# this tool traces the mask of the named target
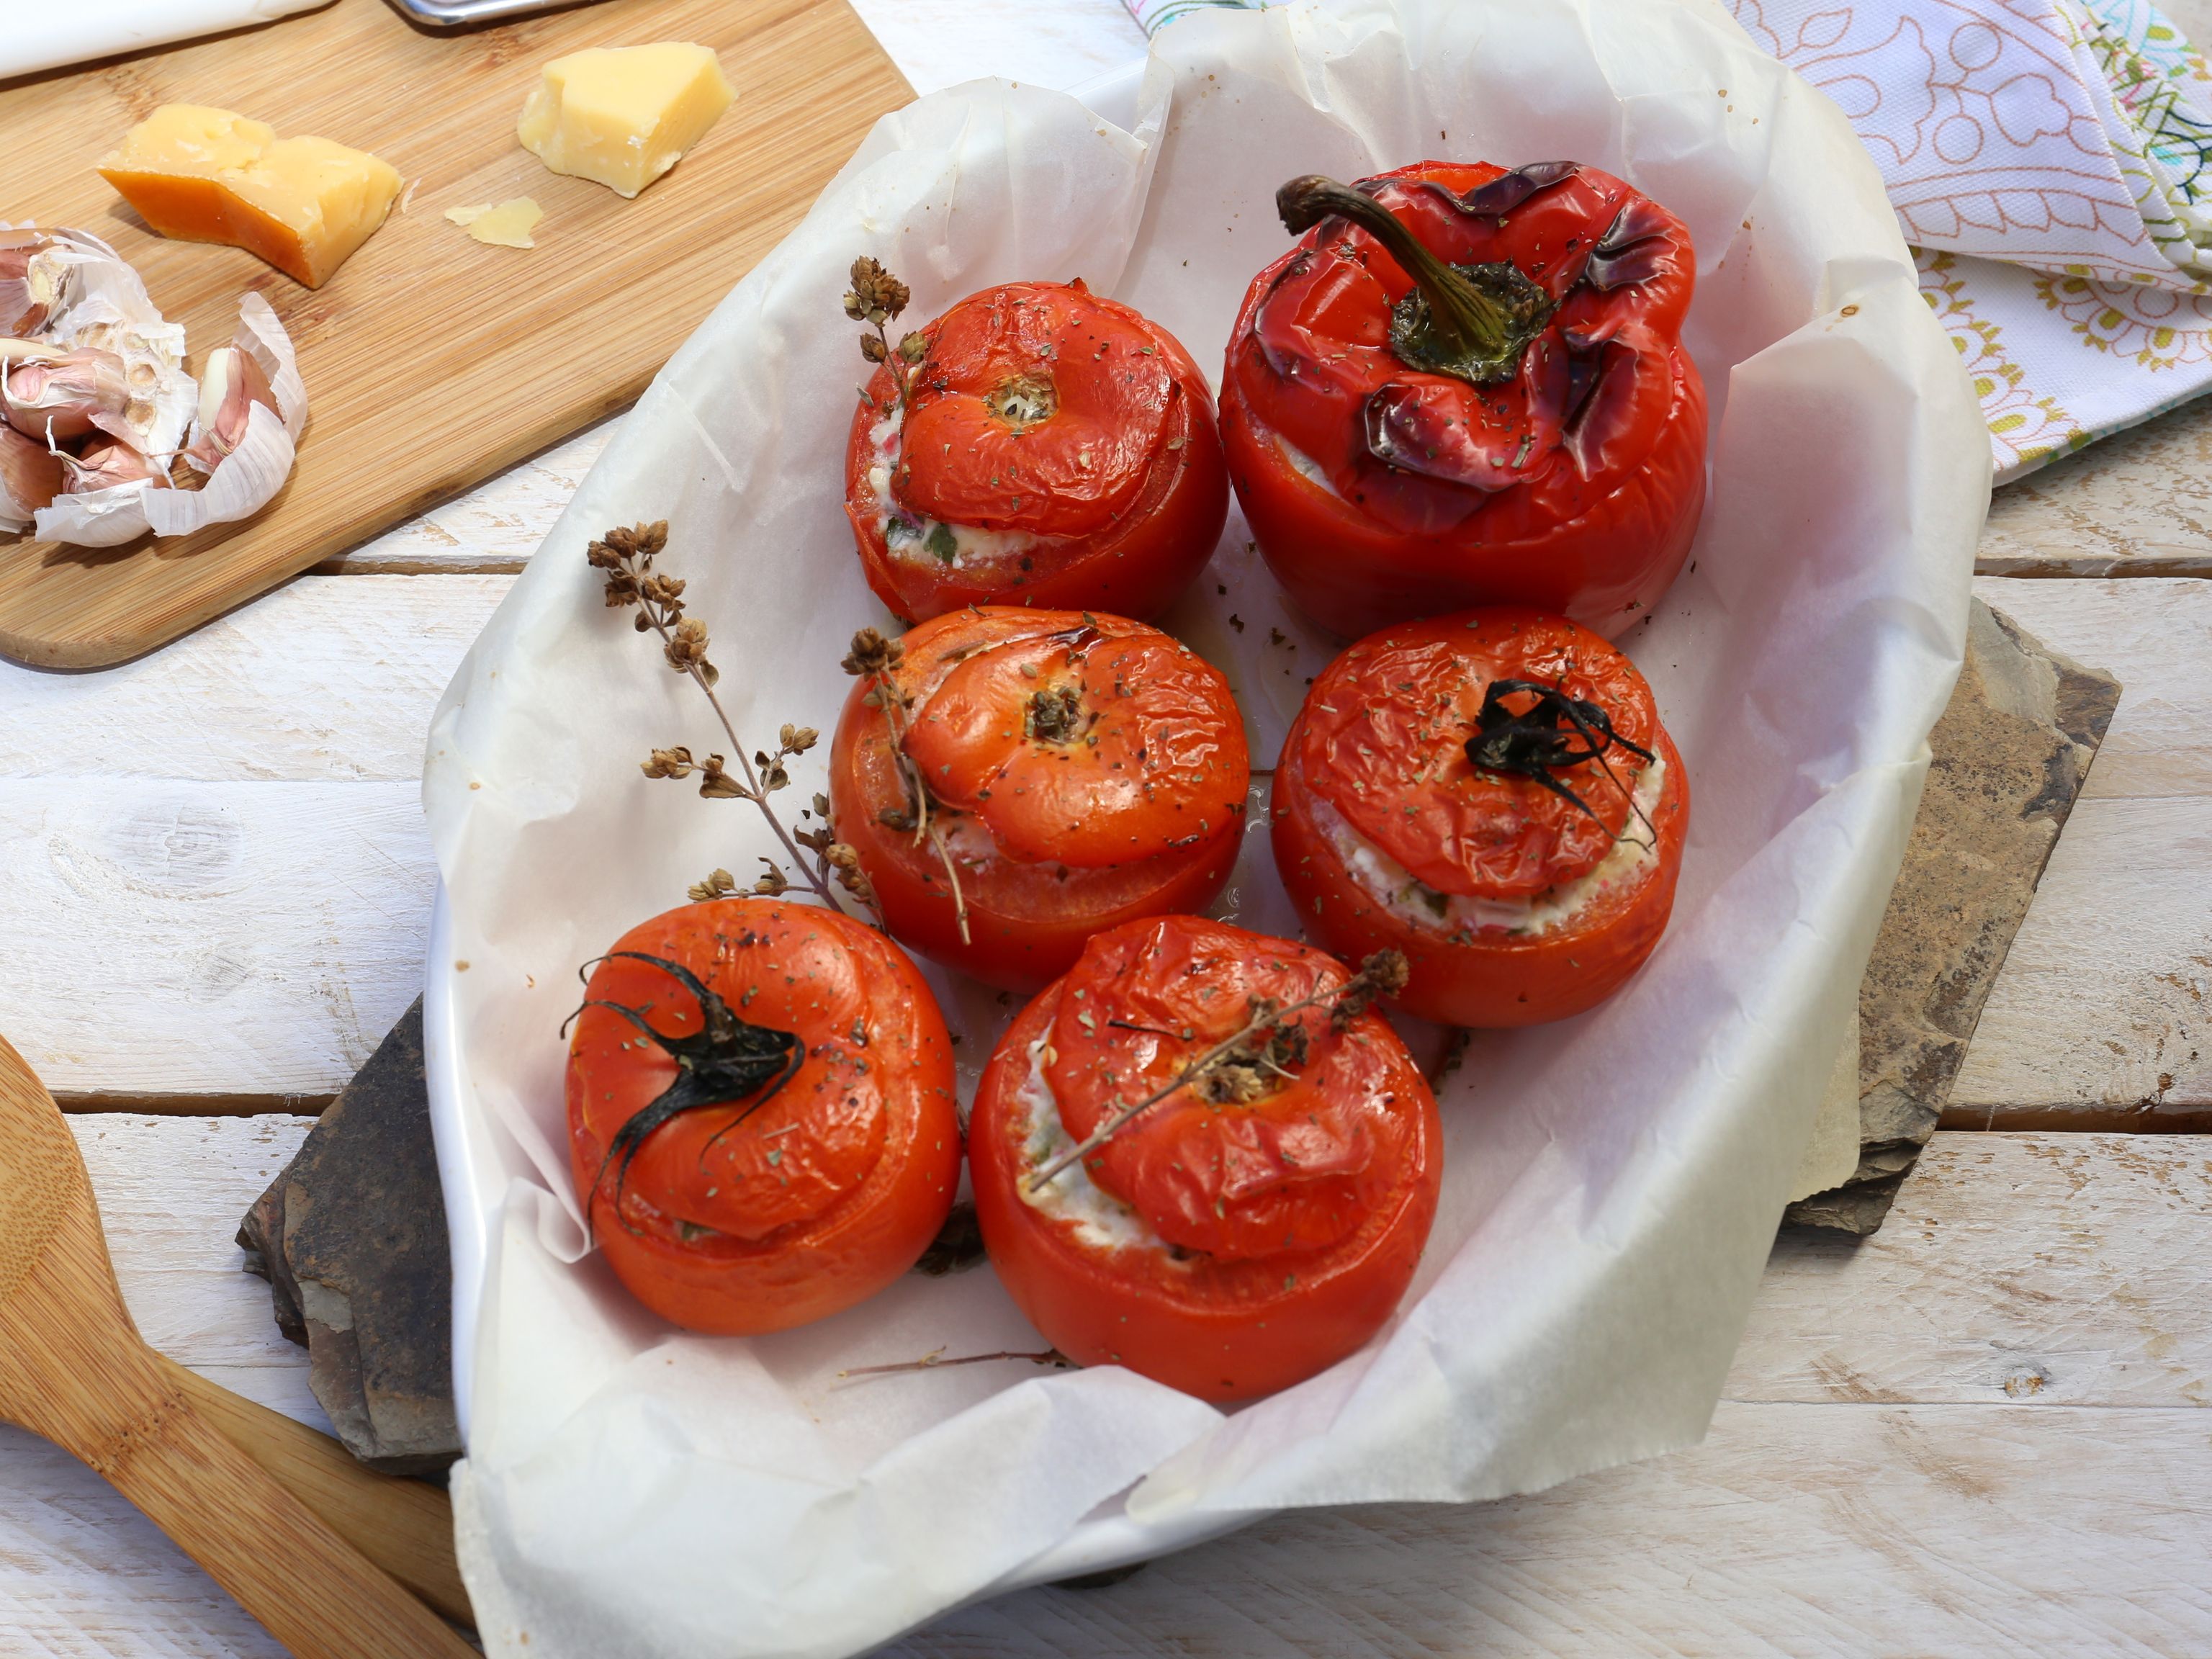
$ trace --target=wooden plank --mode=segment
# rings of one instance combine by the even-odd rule
[[[212,783],[107,778],[0,781],[0,938],[36,969],[0,1003],[0,1025],[68,1109],[128,1103],[139,1096],[249,1095],[266,1109],[301,1097],[319,1105],[353,1073],[419,990],[434,871],[414,782]]]
[[[1934,1655],[2008,1659],[2022,1651],[2176,1654],[2212,1651],[2212,1588],[2206,1580],[2212,1423],[2200,1412],[1724,1403],[1697,1450],[1594,1476],[1535,1497],[1480,1506],[1391,1506],[1294,1513],[1150,1566],[1124,1583],[1097,1590],[1041,1589],[962,1612],[885,1651],[911,1659],[1171,1652],[1192,1659],[1376,1659],[1398,1656]]]
[[[204,351],[230,337],[241,289],[264,289],[294,335],[314,411],[293,479],[273,507],[245,525],[98,555],[33,544],[0,563],[0,650],[21,660],[75,667],[132,657],[625,406],[729,289],[798,219],[880,115],[908,101],[907,83],[843,0],[732,5],[716,0],[633,0],[619,15],[575,9],[458,37],[412,29],[380,0],[343,0],[273,27],[0,88],[0,150],[8,155],[11,216],[92,229],[140,268],[155,300]],[[413,197],[322,290],[303,289],[243,252],[155,238],[92,168],[125,131],[157,104],[220,99],[290,134],[315,133],[377,151],[417,185]],[[677,169],[630,202],[592,182],[550,174],[514,142],[513,122],[544,61],[582,46],[654,40],[695,40],[716,48],[738,100]],[[442,218],[446,209],[529,193],[546,209],[532,252],[478,245]]]
[[[2212,400],[2200,398],[2087,447],[1996,492],[1976,565],[1983,574],[2024,577],[2212,576]]]
[[[191,780],[225,783],[417,781],[431,713],[464,655],[512,582],[507,575],[456,575],[426,580],[396,575],[303,578],[222,619],[162,652],[97,674],[54,674],[0,661],[0,779]]]
[[[2212,1406],[2212,1309],[2204,1294],[2203,1263],[2212,1257],[2212,1136],[1937,1133],[1905,1182],[1881,1231],[1865,1241],[1795,1229],[1779,1236],[1724,1390],[1727,1399],[1747,1401],[2177,1407]]]
[[[112,1261],[127,1306],[146,1340],[164,1354],[223,1386],[328,1433],[330,1423],[307,1387],[305,1351],[283,1338],[274,1322],[269,1285],[245,1271],[235,1234],[243,1214],[295,1153],[314,1121],[311,1117],[270,1115],[252,1118],[164,1118],[118,1114],[70,1118],[99,1204]]]

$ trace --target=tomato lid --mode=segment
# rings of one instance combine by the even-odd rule
[[[1351,647],[1316,680],[1300,718],[1298,758],[1305,783],[1356,831],[1435,892],[1496,900],[1528,899],[1594,870],[1632,825],[1635,783],[1646,763],[1626,744],[1650,750],[1660,725],[1650,688],[1632,661],[1599,635],[1563,617],[1500,607],[1395,627]],[[1549,780],[1480,768],[1468,755],[1492,681],[1533,682],[1601,710],[1620,742],[1578,763],[1544,769]],[[1539,698],[1522,690],[1499,698],[1496,706],[1514,714],[1528,712]]]
[[[1123,618],[1014,611],[1034,619],[1034,629],[1009,638],[994,627],[917,698],[904,746],[938,800],[981,819],[1002,852],[1017,860],[1091,868],[1129,864],[1209,838],[1243,811],[1250,770],[1240,714],[1222,673],[1166,634]],[[933,651],[958,649],[963,630],[957,627],[932,635]]]
[[[923,331],[930,343],[906,412],[894,493],[913,511],[949,524],[1060,538],[1092,534],[1110,526],[1133,502],[1167,434],[1170,409],[1178,395],[1174,366],[1150,325],[1133,309],[1093,295],[1079,281],[1069,284],[1019,283],[988,289],[961,301]]]
[[[1233,1261],[1320,1248],[1345,1237],[1387,1200],[1401,1180],[1416,1135],[1412,1110],[1399,1109],[1401,1045],[1379,1016],[1364,1012],[1339,1030],[1325,1005],[1289,1018],[1264,1063],[1223,1066],[1143,1111],[1083,1160],[1096,1184],[1136,1208],[1169,1244]],[[1066,1133],[1080,1142],[1120,1111],[1172,1083],[1182,1070],[1248,1025],[1257,998],[1284,1006],[1344,986],[1352,975],[1321,951],[1196,917],[1177,916],[1121,927],[1095,938],[1062,981],[1046,1073]]]

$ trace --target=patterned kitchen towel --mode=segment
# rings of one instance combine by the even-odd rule
[[[2212,388],[2212,72],[2172,24],[2143,0],[1726,0],[1751,38],[1837,102],[1878,164],[1920,268],[1923,292],[1960,353],[1983,402],[2000,483]],[[1194,10],[1256,0],[1126,0],[1148,32]]]

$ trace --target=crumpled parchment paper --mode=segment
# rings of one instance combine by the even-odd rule
[[[470,1450],[453,1478],[461,1560],[494,1655],[844,1656],[969,1596],[1184,1542],[1287,1504],[1498,1497],[1694,1443],[1707,1425],[1834,1056],[1917,800],[1928,732],[1954,678],[1990,463],[1975,398],[1923,301],[1877,176],[1845,123],[1702,0],[1349,0],[1335,7],[1194,15],[1158,40],[1133,135],[1059,94],[990,82],[951,88],[884,121],[793,235],[737,287],[646,394],[462,667],[431,731],[424,793],[449,900],[430,988],[441,1143],[457,1237],[472,1238],[456,1320]],[[1650,191],[1691,225],[1701,267],[1689,336],[1713,398],[1712,498],[1692,565],[1664,604],[1622,641],[1650,675],[1693,779],[1691,844],[1671,931],[1647,969],[1603,1008],[1555,1027],[1478,1036],[1441,1091],[1448,1137],[1443,1201],[1420,1273],[1393,1325],[1334,1370],[1231,1416],[1118,1369],[1052,1372],[1004,1363],[841,1381],[854,1366],[1041,1346],[984,1267],[944,1280],[914,1276],[843,1316],[766,1340],[704,1340],[664,1327],[626,1298],[583,1242],[563,1151],[561,1021],[578,1002],[576,967],[717,865],[750,872],[771,844],[753,809],[640,775],[650,746],[725,747],[701,699],[600,597],[582,548],[611,526],[664,518],[741,734],[760,744],[786,720],[830,727],[847,684],[836,665],[854,626],[876,621],[840,507],[840,455],[862,362],[838,304],[852,257],[872,252],[914,285],[916,322],[988,283],[1082,276],[1162,322],[1212,366],[1249,277],[1286,245],[1271,197],[1295,173],[1353,177],[1432,155],[1595,162]],[[1232,673],[1263,765],[1334,642],[1288,613],[1234,515],[1212,566],[1166,624]],[[1293,933],[1257,812],[1224,915]],[[994,994],[936,975],[970,1075],[1010,1012]]]

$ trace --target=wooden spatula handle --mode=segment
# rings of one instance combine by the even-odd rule
[[[153,1389],[126,1391],[140,1407],[80,1455],[150,1517],[299,1659],[475,1659],[474,1650],[439,1617],[327,1527],[198,1413],[181,1391],[161,1382]]]
[[[161,1371],[210,1423],[353,1547],[451,1620],[472,1626],[474,1616],[455,1560],[450,1504],[444,1492],[422,1482],[383,1475],[363,1467],[337,1441],[156,1355]]]

